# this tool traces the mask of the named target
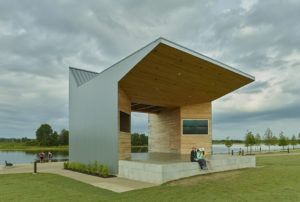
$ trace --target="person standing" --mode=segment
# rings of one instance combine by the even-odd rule
[[[42,152],[39,154],[40,158],[40,163],[42,163],[44,158],[44,154],[45,156],[44,152]]]
[[[51,162],[53,156],[51,152],[49,150],[48,155],[48,162]]]

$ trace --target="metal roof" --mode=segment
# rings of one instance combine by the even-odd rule
[[[69,67],[75,79],[77,86],[78,87],[92,79],[98,75],[99,73],[94,72],[85,70],[72,67]]]

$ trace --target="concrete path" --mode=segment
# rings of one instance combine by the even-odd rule
[[[37,171],[43,173],[51,173],[60,175],[74,179],[97,187],[109,190],[120,193],[123,192],[139,189],[155,186],[157,186],[157,184],[142,182],[128,179],[119,177],[109,178],[102,178],[94,176],[79,173],[63,169],[63,162],[54,162],[52,163],[47,163],[37,164]],[[10,168],[6,168],[3,166],[0,167],[0,174],[4,174],[25,173],[33,173],[33,164],[18,164]]]

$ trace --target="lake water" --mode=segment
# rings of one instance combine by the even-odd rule
[[[228,151],[227,147],[223,144],[213,144],[213,153],[217,154],[218,153],[227,153]],[[243,145],[245,144],[233,144],[231,148],[230,147],[230,151],[233,150],[234,152],[238,152],[240,148],[244,150],[245,153],[247,150],[247,148]],[[271,146],[270,149],[272,151],[277,150],[281,150],[282,148],[282,146],[275,145],[277,146]],[[261,145],[261,150],[264,151],[268,151],[269,149],[269,147],[264,145]],[[259,151],[260,148],[255,146],[253,146],[252,149],[252,151]],[[287,149],[289,147],[290,149],[294,148],[290,145],[288,147],[286,146],[283,148]],[[300,148],[300,145],[296,145],[295,148]],[[248,147],[249,152],[250,151],[250,147]]]
[[[11,163],[18,164],[33,163],[35,160],[39,160],[39,153],[42,151],[0,151],[0,165],[3,165],[5,161],[6,160]],[[53,155],[53,161],[63,161],[68,160],[68,151],[51,151]],[[227,153],[228,151],[225,145],[223,144],[213,144],[213,152],[214,154],[221,153]],[[234,150],[234,152],[238,152],[241,147],[246,153],[247,149],[243,144],[233,144],[233,145],[230,149],[230,150]],[[133,153],[147,152],[147,148],[144,148],[140,150],[132,150],[132,154]],[[275,146],[271,146],[271,151],[277,150],[281,150],[282,148],[283,147]],[[266,146],[261,144],[261,147],[262,151],[266,151],[270,149]],[[296,148],[300,148],[300,144],[294,147]],[[47,153],[48,152],[44,151],[46,155],[46,161],[47,159]],[[255,147],[252,147],[253,151],[255,150]],[[292,149],[291,145],[289,148]],[[285,149],[287,148],[286,146]]]
[[[42,151],[0,151],[0,165],[1,165],[5,164],[5,160],[14,164],[19,164],[32,163],[36,160],[39,160],[39,153]],[[53,155],[52,161],[61,161],[68,160],[68,151],[51,151],[51,152]],[[47,160],[48,153],[44,151],[45,153],[46,159],[44,160]]]

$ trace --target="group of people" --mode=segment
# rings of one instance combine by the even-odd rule
[[[191,150],[190,158],[191,162],[198,162],[200,166],[200,167],[202,170],[206,170],[211,169],[212,171],[212,167],[210,162],[207,158],[206,153],[204,148],[202,148],[196,149],[196,147],[192,147],[192,152]],[[207,167],[207,162],[210,166],[210,168]]]
[[[45,153],[43,152],[40,152],[39,154],[41,164],[42,163],[45,157]],[[53,155],[49,150],[48,155],[48,161],[51,162]]]

